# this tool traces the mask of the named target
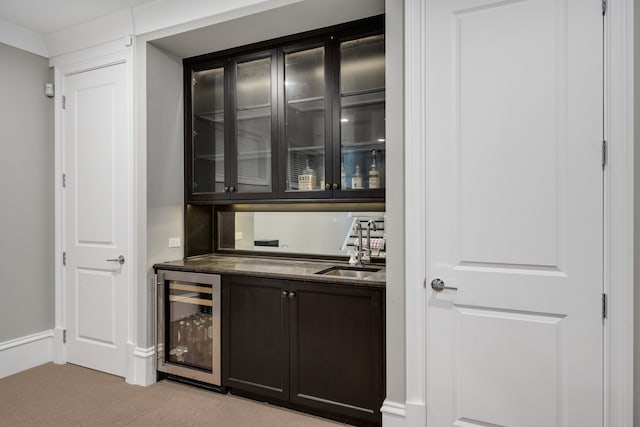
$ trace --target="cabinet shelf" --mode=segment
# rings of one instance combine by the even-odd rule
[[[385,96],[385,88],[380,89],[376,89],[346,93],[341,95],[341,104],[342,108],[354,108],[363,106],[380,104],[384,108]]]
[[[370,152],[372,149],[376,149],[379,153],[380,152],[384,151],[384,143],[360,142],[354,142],[356,143],[342,144],[342,153]]]
[[[307,112],[324,111],[324,96],[319,96],[315,97],[303,98],[288,100],[287,105],[297,111],[302,112]]]
[[[238,154],[238,160],[244,160],[267,159],[271,159],[271,150],[258,150],[244,151]],[[223,154],[204,154],[195,156],[196,159],[208,160],[213,161],[222,161],[224,158]]]
[[[271,106],[269,104],[257,106],[245,107],[237,109],[236,119],[239,121],[258,119],[271,117]],[[193,115],[195,118],[215,123],[224,123],[224,112],[205,112],[205,113]]]

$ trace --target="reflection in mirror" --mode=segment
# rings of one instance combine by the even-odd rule
[[[358,248],[360,241],[356,225],[359,221],[362,227],[363,251],[368,250],[367,235],[367,224],[373,219],[370,229],[371,241],[371,258],[386,258],[385,212],[247,212],[219,211],[218,216],[218,248],[222,250],[251,251],[290,254],[338,256],[349,256]]]

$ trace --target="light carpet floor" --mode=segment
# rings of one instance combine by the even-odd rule
[[[333,427],[345,425],[320,418],[227,394],[222,394],[166,380],[144,387],[126,384],[123,378],[69,364],[59,365],[50,363],[0,379],[0,426],[161,426],[280,427]]]

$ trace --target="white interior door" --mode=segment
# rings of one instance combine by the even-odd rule
[[[65,315],[67,362],[125,377],[128,304],[128,269],[126,261],[128,256],[128,155],[127,138],[126,65],[118,64],[64,77],[65,108],[64,113],[64,171],[67,179],[64,194],[64,246],[66,254],[66,264],[63,275],[65,300]],[[124,264],[114,260],[119,256],[123,256]]]
[[[588,427],[602,425],[603,405],[603,179],[601,148],[603,130],[602,19],[601,0],[426,0],[427,122],[427,361],[427,415],[430,426]],[[429,285],[436,277],[455,290],[434,291]]]

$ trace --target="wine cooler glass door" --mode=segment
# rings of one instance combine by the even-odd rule
[[[159,311],[159,330],[158,337],[163,345],[158,347],[160,353],[158,370],[176,375],[220,385],[220,285],[219,276],[214,275],[163,271],[160,285],[162,289],[158,296],[164,300],[159,302],[159,308],[162,307],[163,316]]]
[[[211,372],[212,368],[212,348],[209,337],[212,336],[213,329],[212,316],[212,289],[210,285],[202,284],[195,284],[173,280],[168,282],[168,302],[169,306],[168,315],[169,343],[167,359],[171,362],[181,364]]]

